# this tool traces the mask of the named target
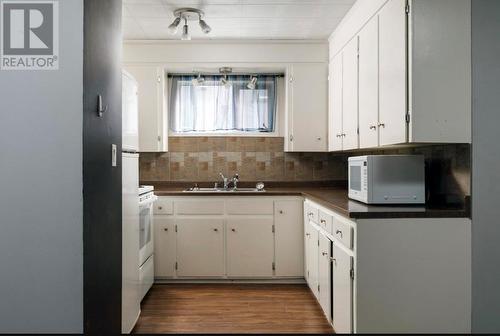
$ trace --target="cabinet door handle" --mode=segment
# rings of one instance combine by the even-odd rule
[[[213,229],[214,232],[218,232],[219,230],[216,228]]]
[[[230,230],[233,232],[237,232],[236,231],[234,228]]]
[[[337,262],[336,258],[334,258],[330,257],[330,261],[336,265],[336,261]]]
[[[313,212],[309,212],[308,215],[310,217],[311,217],[315,214]]]
[[[336,230],[336,234],[339,235],[340,235],[341,238],[343,238],[343,234],[341,230]]]
[[[162,206],[158,206],[158,209],[161,210],[164,208]]]
[[[322,138],[321,137],[317,137],[317,139],[319,142]]]
[[[310,235],[310,233],[306,233],[306,237],[309,237]]]
[[[168,228],[164,228],[164,231],[167,232],[168,230]]]
[[[326,220],[322,219],[321,218],[320,223],[325,224],[326,224]]]
[[[377,128],[377,126],[373,125],[369,127],[371,131],[372,130],[376,130]]]
[[[327,256],[329,254],[326,252],[322,252],[323,257],[324,256]]]
[[[279,210],[279,214],[283,214],[283,210]]]
[[[379,123],[378,126],[379,127],[385,128],[385,123]]]

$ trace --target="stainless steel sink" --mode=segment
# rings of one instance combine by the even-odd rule
[[[200,188],[192,187],[194,188],[189,188],[183,191],[183,192],[196,193],[244,193],[257,192],[262,193],[266,191],[264,189],[260,190],[256,188],[236,188],[238,189],[231,188],[227,189],[217,188]]]

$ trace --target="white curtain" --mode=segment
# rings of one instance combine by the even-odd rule
[[[270,132],[274,131],[274,124],[276,109],[276,76],[257,76],[256,89],[247,89],[250,76],[228,76],[228,85],[222,85],[220,76],[205,76],[203,84],[193,85],[194,76],[175,76],[171,77],[170,111],[171,129],[175,132],[209,132],[232,131],[247,131]]]

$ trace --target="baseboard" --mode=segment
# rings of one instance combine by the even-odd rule
[[[262,279],[207,279],[185,278],[181,279],[163,278],[155,278],[155,284],[171,284],[175,283],[194,284],[226,284],[230,283],[241,284],[305,284],[306,282],[304,278],[284,278]]]

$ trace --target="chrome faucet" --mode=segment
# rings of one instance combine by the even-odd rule
[[[237,185],[239,181],[239,174],[237,173],[233,176],[232,180],[233,184],[233,189],[235,190],[237,189]]]
[[[224,176],[222,172],[218,174],[220,175],[220,176],[223,181],[223,183],[224,189],[228,189],[228,186],[229,182],[228,178]]]

